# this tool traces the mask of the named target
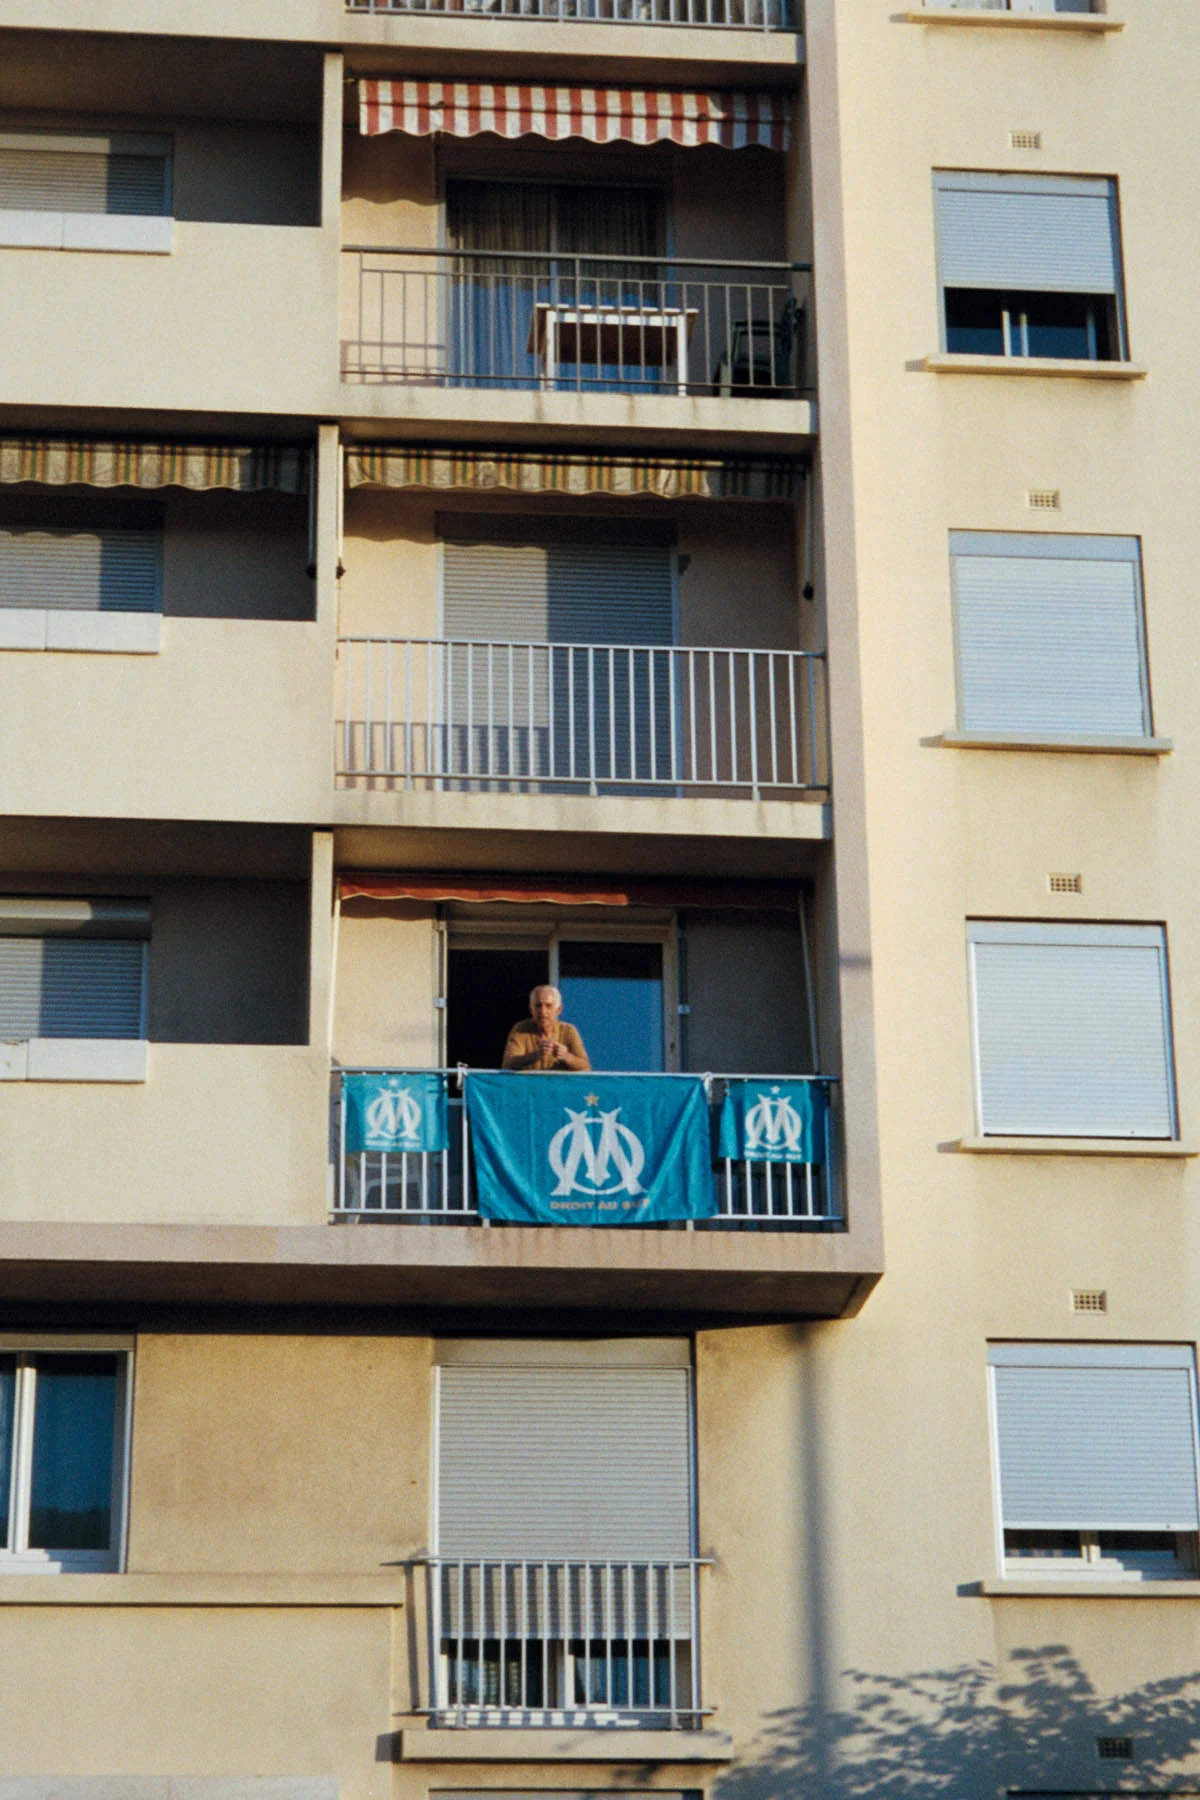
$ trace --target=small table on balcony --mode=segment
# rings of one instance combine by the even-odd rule
[[[548,388],[556,383],[560,364],[584,362],[601,366],[661,368],[675,361],[677,394],[686,395],[688,382],[688,345],[697,317],[696,308],[557,305],[543,302],[535,306],[526,350],[541,357],[543,363],[542,384]]]

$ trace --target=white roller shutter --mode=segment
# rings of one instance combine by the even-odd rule
[[[0,210],[154,216],[167,214],[169,207],[169,155],[165,141],[131,136],[102,137],[31,133],[0,134]]]
[[[684,1369],[445,1367],[439,1370],[437,1543],[441,1556],[499,1559],[534,1558],[686,1559],[692,1554],[689,1373]]]
[[[674,640],[673,554],[666,544],[603,542],[482,543],[447,541],[443,561],[443,633],[452,642],[473,641],[448,655],[445,673],[445,714],[450,727],[449,766],[455,770],[570,780],[657,779],[670,768],[668,659],[609,646],[669,646]],[[599,647],[548,651],[547,645]]]
[[[1172,1139],[1175,1123],[1164,932],[1157,926],[1071,925],[974,921],[969,928],[980,1130],[983,1134],[1148,1139]]]
[[[20,608],[154,612],[161,606],[161,533],[154,529],[99,527],[89,529],[0,526],[0,607]]]
[[[1016,291],[1033,290],[1061,293],[1117,294],[1119,274],[1115,186],[1111,181],[1049,177],[936,172],[935,185],[940,272],[942,287]]]
[[[50,937],[0,936],[0,1041],[20,1041],[39,1038],[99,1039],[136,1038],[142,1036],[142,1003],[145,944],[137,941]]]
[[[959,532],[950,537],[958,660],[960,728],[970,732],[1146,736],[1149,726],[1137,539]]]
[[[1108,1530],[1193,1531],[1199,1527],[1194,1354],[1189,1348],[1148,1345],[1004,1345],[990,1347],[1003,1526],[1009,1530]]]

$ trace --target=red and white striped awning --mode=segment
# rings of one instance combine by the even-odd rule
[[[395,131],[413,135],[441,133],[464,138],[490,132],[509,139],[532,135],[552,139],[582,138],[597,143],[626,142],[641,144],[669,141],[684,146],[716,145],[728,148],[755,146],[784,151],[790,142],[790,108],[787,96],[764,92],[574,87],[407,80],[360,80],[360,131],[369,136]]]

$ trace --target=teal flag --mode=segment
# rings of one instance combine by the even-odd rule
[[[828,1102],[825,1084],[817,1081],[728,1080],[719,1129],[719,1156],[730,1160],[806,1164],[820,1164],[826,1160]]]
[[[344,1074],[342,1082],[342,1101],[345,1113],[345,1148],[348,1153],[414,1153],[443,1151],[447,1144],[445,1078],[430,1072],[387,1071]]]
[[[625,1225],[712,1217],[717,1211],[706,1095],[701,1077],[500,1072],[467,1074],[465,1084],[479,1211],[483,1217],[519,1222],[570,1225]]]

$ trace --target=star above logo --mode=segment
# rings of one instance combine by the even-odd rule
[[[590,1106],[599,1106],[599,1098],[595,1093],[586,1095],[586,1104]]]

